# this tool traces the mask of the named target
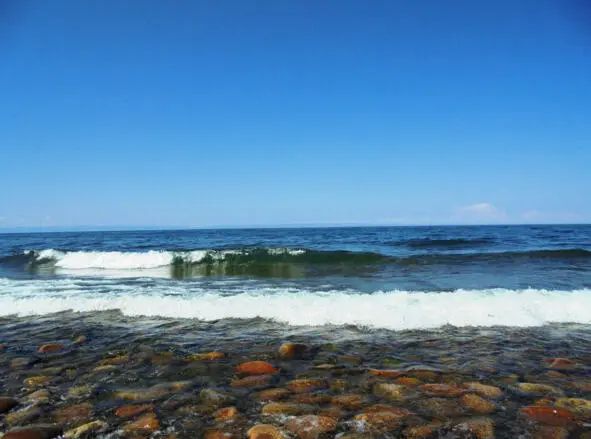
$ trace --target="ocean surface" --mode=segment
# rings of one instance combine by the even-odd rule
[[[397,330],[430,329],[451,325],[455,327],[534,327],[549,324],[591,324],[591,225],[543,226],[384,227],[94,232],[0,234],[0,316],[51,315],[58,312],[79,313],[115,312],[119,316],[176,319],[196,319],[202,322],[226,321],[244,329],[250,323],[306,328],[336,327]]]

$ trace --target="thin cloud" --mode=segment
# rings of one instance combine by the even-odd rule
[[[507,216],[506,212],[490,203],[484,202],[465,206],[458,209],[452,219],[455,221],[474,222],[478,223],[487,222],[497,222],[506,220]]]

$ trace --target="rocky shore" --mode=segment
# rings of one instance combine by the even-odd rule
[[[0,352],[0,428],[2,439],[99,438],[152,438],[260,439],[283,438],[317,439],[328,438],[354,439],[369,438],[529,438],[544,439],[591,438],[591,356],[587,338],[548,342],[543,349],[532,334],[516,331],[508,344],[490,335],[468,338],[414,334],[404,342],[362,341],[316,344],[313,336],[301,341],[229,341],[213,333],[200,332],[201,345],[212,349],[195,349],[191,343],[174,343],[143,335],[140,330],[112,338],[78,324],[66,331],[72,338],[48,340],[60,330],[44,332],[19,323],[2,326]]]

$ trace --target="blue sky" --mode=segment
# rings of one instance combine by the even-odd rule
[[[70,0],[40,1],[5,0],[0,5],[0,227],[153,226],[198,226],[316,224],[410,224],[591,222],[591,9],[584,0],[394,1],[299,0],[295,1],[133,1],[103,2]]]

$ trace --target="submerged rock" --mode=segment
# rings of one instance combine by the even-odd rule
[[[302,358],[308,350],[308,346],[304,344],[298,343],[284,343],[279,349],[278,355],[280,359],[285,360],[291,360],[295,359]]]
[[[577,419],[576,415],[569,410],[560,407],[532,406],[520,408],[521,415],[542,425],[557,426],[572,426],[576,425]]]
[[[376,383],[373,388],[373,394],[378,397],[393,400],[403,400],[408,395],[409,391],[407,387],[403,385],[396,384],[390,383]]]
[[[137,419],[129,423],[124,425],[123,432],[129,435],[132,434],[149,434],[156,431],[160,428],[160,424],[155,414],[151,412],[143,415]]]
[[[0,414],[8,412],[10,410],[19,404],[20,403],[16,400],[12,398],[6,397],[0,397]]]
[[[63,351],[66,347],[62,344],[56,343],[52,343],[50,344],[46,344],[40,347],[38,351],[41,353],[54,353]]]
[[[268,415],[274,415],[278,414],[287,415],[299,415],[310,414],[315,411],[315,407],[311,405],[307,404],[287,403],[275,402],[277,403],[270,403],[262,407],[262,413]]]
[[[98,420],[96,420],[66,431],[63,436],[66,439],[76,439],[87,436],[91,433],[94,433],[107,427],[108,423]]]
[[[478,382],[466,382],[462,384],[464,388],[475,391],[478,395],[489,398],[498,399],[503,395],[503,391],[498,387],[490,385],[483,384]]]
[[[333,418],[313,415],[305,415],[307,416],[294,417],[286,423],[286,428],[295,434],[299,439],[316,439],[323,434],[335,430],[337,423]]]
[[[35,426],[31,426],[23,428],[15,429],[9,431],[5,433],[2,437],[2,439],[51,439],[57,437],[62,433],[62,429],[58,426],[52,425],[39,425]]]
[[[286,435],[282,432],[276,427],[272,425],[266,424],[260,424],[254,426],[247,431],[248,439],[286,439]]]
[[[252,361],[238,365],[235,370],[237,374],[244,376],[245,375],[259,375],[274,374],[280,372],[274,366],[267,362],[263,361]]]
[[[463,406],[469,409],[473,412],[480,414],[489,414],[493,412],[496,408],[495,404],[490,402],[476,394],[463,394],[459,399]]]

